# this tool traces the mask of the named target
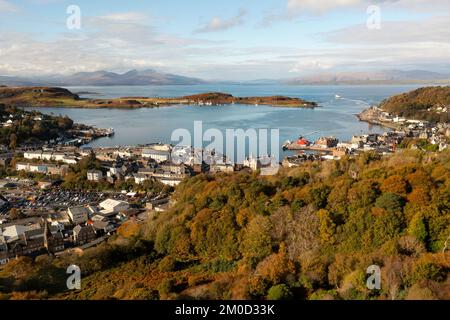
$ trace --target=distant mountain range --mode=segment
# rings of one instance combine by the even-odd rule
[[[245,81],[226,81],[214,80],[208,81],[197,78],[165,73],[149,69],[141,71],[133,70],[121,74],[107,71],[82,72],[67,76],[58,75],[41,77],[0,76],[0,85],[15,86],[87,86],[144,85],[180,85],[215,84],[250,84],[255,85],[278,84],[301,85],[354,84],[397,84],[418,83],[427,84],[450,83],[450,74],[446,74],[420,70],[405,71],[397,70],[387,70],[375,72],[351,72],[329,73],[319,73],[314,75],[280,80],[264,79]]]
[[[314,75],[284,80],[283,83],[296,85],[309,84],[359,84],[382,83],[390,84],[413,83],[443,83],[441,82],[450,83],[450,74],[445,74],[428,71],[420,70],[403,71],[399,70],[383,70],[376,72],[352,72],[330,73],[319,73]]]
[[[64,76],[58,75],[39,78],[37,77],[20,77],[0,76],[0,85],[35,86],[39,85],[50,86],[104,86],[127,85],[192,85],[206,83],[200,79],[160,72],[150,69],[141,71],[132,70],[122,74],[106,71],[84,72],[77,73],[69,76]]]

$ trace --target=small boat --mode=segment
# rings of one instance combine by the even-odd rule
[[[341,96],[336,94],[335,97],[335,99],[341,99]]]

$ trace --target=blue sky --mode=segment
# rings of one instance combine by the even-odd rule
[[[327,73],[355,72],[394,69],[410,70],[419,69],[450,73],[450,0],[268,0],[226,1],[200,0],[191,1],[173,0],[166,1],[150,0],[121,1],[117,0],[0,0],[0,75],[41,75],[101,70],[124,72],[131,69],[151,69],[208,79],[244,80],[270,78],[290,78]],[[66,22],[70,15],[66,12],[68,5],[78,5],[81,13],[81,26],[79,30],[67,29]],[[367,13],[368,6],[375,6],[376,12]],[[368,28],[367,21],[372,18],[372,25]]]

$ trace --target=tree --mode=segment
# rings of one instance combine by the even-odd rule
[[[320,237],[322,244],[330,244],[334,243],[334,237],[336,226],[331,217],[331,215],[329,211],[322,209],[317,212],[319,219],[320,226],[319,229],[320,233]]]
[[[288,286],[284,284],[280,284],[272,287],[269,289],[267,297],[270,300],[289,300],[293,298],[293,295]]]
[[[17,135],[14,133],[13,132],[10,136],[9,143],[9,148],[11,149],[15,149],[17,145]]]
[[[271,226],[269,218],[262,216],[256,216],[243,231],[243,238],[240,249],[242,254],[244,258],[248,259],[253,262],[259,261],[263,258],[268,255],[272,252]]]
[[[423,218],[422,214],[418,213],[412,218],[412,219],[408,227],[408,234],[409,234],[416,237],[420,242],[424,243],[426,242],[428,237],[428,233],[426,225]]]
[[[391,213],[397,213],[401,212],[404,205],[404,199],[400,196],[398,194],[390,193],[385,193],[378,197],[375,203],[375,207],[381,208]]]
[[[393,175],[384,180],[380,187],[381,191],[387,193],[392,193],[397,194],[402,196],[406,196],[408,189],[409,186],[404,178],[398,175]]]

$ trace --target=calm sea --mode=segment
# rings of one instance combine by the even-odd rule
[[[287,140],[297,139],[299,135],[307,135],[308,139],[313,140],[321,136],[335,136],[342,140],[349,140],[354,134],[369,133],[383,133],[386,129],[358,121],[355,115],[365,108],[395,94],[409,91],[421,85],[375,86],[294,86],[272,85],[197,85],[195,86],[125,86],[103,87],[68,87],[72,92],[81,93],[81,97],[102,98],[110,98],[128,96],[151,96],[172,97],[214,91],[230,93],[236,96],[257,96],[284,95],[318,102],[321,107],[314,109],[299,109],[264,106],[233,105],[225,106],[178,106],[149,109],[144,108],[123,110],[116,109],[40,108],[41,112],[66,115],[78,122],[105,128],[115,128],[115,135],[110,138],[103,138],[92,142],[89,146],[113,146],[143,144],[155,142],[174,143],[171,139],[172,130],[183,128],[193,131],[194,121],[202,121],[204,130],[214,128],[221,130],[224,134],[226,129],[236,129],[263,128],[280,130],[280,146]]]

